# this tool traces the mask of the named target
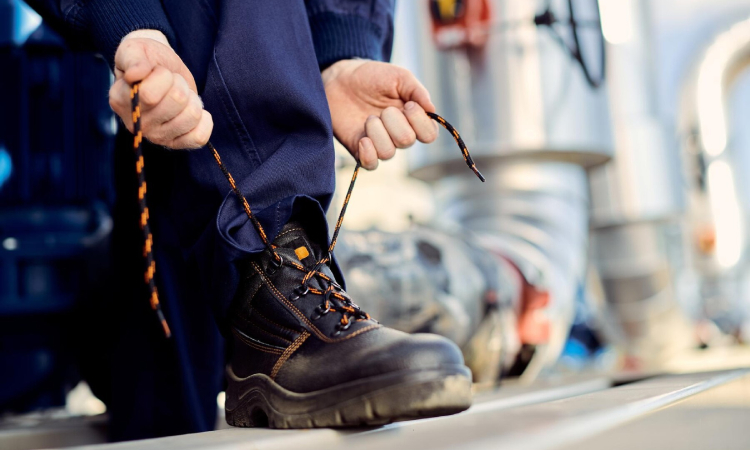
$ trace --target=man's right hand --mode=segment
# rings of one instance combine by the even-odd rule
[[[212,116],[203,107],[193,76],[180,58],[169,45],[168,40],[161,32],[154,30],[138,30],[127,35],[119,45],[115,58],[115,71],[116,81],[112,86],[109,93],[110,105],[129,130],[133,131],[130,88],[133,83],[141,81],[139,93],[142,117],[141,124],[144,137],[156,144],[175,149],[199,148],[207,144],[213,128]]]

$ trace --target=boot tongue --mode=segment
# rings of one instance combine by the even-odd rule
[[[323,255],[323,251],[320,245],[313,242],[299,223],[291,222],[283,227],[277,238],[273,243],[277,248],[288,249],[292,251],[298,261],[306,268],[311,269]],[[289,255],[289,252],[284,253]]]

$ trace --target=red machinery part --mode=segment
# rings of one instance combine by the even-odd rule
[[[444,50],[466,47],[482,47],[488,40],[492,16],[492,10],[489,0],[429,0],[429,7],[432,25],[433,40],[437,47]]]

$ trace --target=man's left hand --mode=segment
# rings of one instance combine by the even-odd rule
[[[322,75],[331,114],[334,135],[361,163],[364,168],[370,170],[377,168],[379,160],[387,160],[393,157],[397,148],[408,148],[417,140],[424,143],[433,142],[437,136],[439,126],[426,115],[426,111],[435,112],[429,93],[410,71],[392,64],[363,60],[342,60],[323,70]]]

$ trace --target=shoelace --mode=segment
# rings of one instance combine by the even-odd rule
[[[216,148],[208,141],[207,146],[230,185],[234,193],[267,249],[274,258],[270,269],[274,271],[286,265],[306,273],[301,283],[289,297],[293,302],[309,293],[324,296],[324,302],[317,307],[318,318],[332,311],[340,312],[342,316],[335,335],[347,329],[356,320],[367,320],[371,317],[359,308],[335,281],[320,270],[322,266],[331,262],[333,253],[351,196],[361,165],[358,160],[328,248],[327,254],[319,259],[310,270],[295,261],[286,261],[276,250],[268,238],[262,226],[252,212],[249,203],[237,186],[235,180],[224,164]],[[154,277],[156,268],[152,252],[153,238],[149,224],[149,213],[146,197],[147,190],[144,169],[144,161],[142,147],[141,113],[139,98],[140,83],[135,83],[131,88],[131,100],[136,168],[139,183],[138,194],[140,213],[140,224],[144,238],[143,254],[146,265],[144,278],[149,290],[151,307],[155,312],[167,339],[172,335],[162,310]],[[438,114],[427,112],[428,116],[436,121],[451,133],[458,146],[467,165],[482,182],[486,180],[477,168],[465,144],[456,129]],[[308,286],[308,282],[315,276],[322,282],[323,290]]]

